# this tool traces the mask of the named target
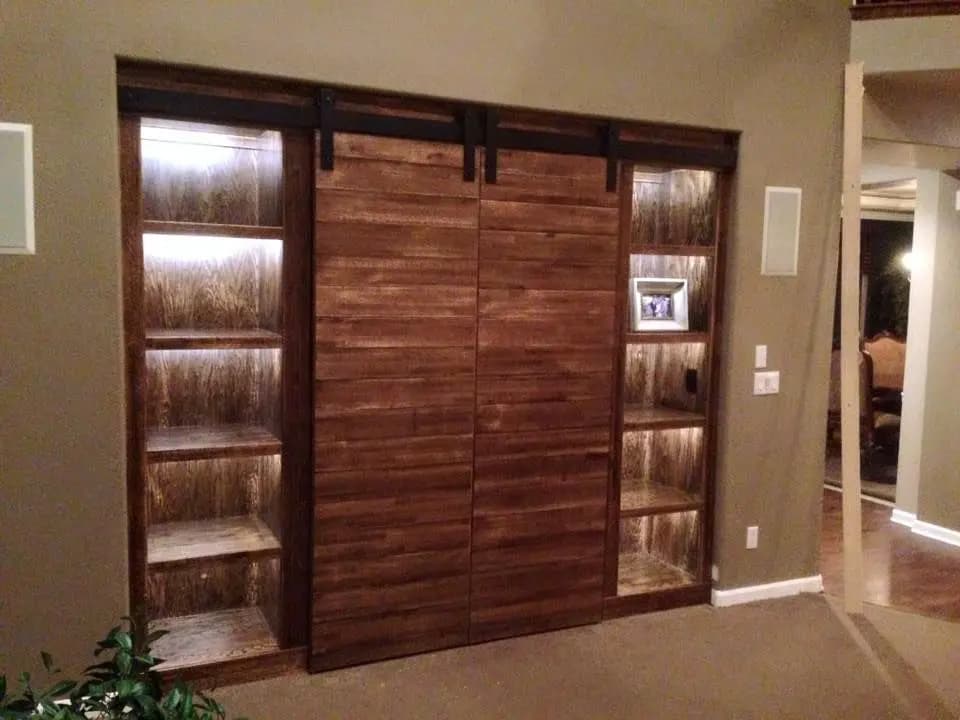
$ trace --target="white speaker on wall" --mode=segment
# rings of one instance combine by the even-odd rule
[[[762,259],[761,274],[771,276],[796,276],[798,272],[798,263],[802,192],[801,188],[767,186],[765,194]]]
[[[32,143],[32,126],[24,124],[0,123],[0,254],[31,254],[35,253],[34,236],[33,158]]]

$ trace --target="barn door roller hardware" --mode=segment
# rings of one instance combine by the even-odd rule
[[[476,175],[476,146],[485,146],[484,176],[487,183],[496,183],[499,149],[510,149],[606,158],[606,189],[612,192],[617,188],[617,165],[620,159],[643,163],[726,170],[736,167],[737,144],[697,145],[658,141],[625,141],[621,139],[621,121],[596,119],[597,132],[590,134],[577,134],[513,127],[502,124],[501,110],[491,106],[483,108],[467,103],[460,105],[453,118],[435,119],[348,110],[338,105],[336,91],[327,87],[320,88],[313,105],[256,100],[201,93],[128,86],[119,87],[118,101],[120,112],[225,123],[241,123],[272,127],[308,128],[320,131],[320,169],[332,170],[334,166],[334,134],[340,132],[458,144],[463,144],[464,181],[474,182]]]

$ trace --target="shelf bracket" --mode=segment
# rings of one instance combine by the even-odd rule
[[[334,170],[334,146],[333,135],[334,129],[335,95],[332,90],[325,88],[320,91],[318,102],[320,110],[320,169],[325,170]]]
[[[464,157],[463,178],[465,182],[474,182],[476,178],[476,149],[478,137],[478,122],[476,109],[472,107],[465,107],[463,114],[463,143]]]
[[[499,120],[499,115],[497,109],[492,107],[487,107],[485,115],[485,182],[496,185],[497,177],[498,126]]]
[[[609,192],[616,192],[617,186],[619,147],[619,123],[611,120],[607,124],[606,128],[605,145],[607,165],[606,166],[606,190]]]

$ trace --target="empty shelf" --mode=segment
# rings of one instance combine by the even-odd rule
[[[208,613],[155,620],[150,623],[150,632],[161,630],[169,633],[154,643],[152,650],[153,655],[164,660],[156,669],[163,672],[189,666],[221,662],[275,652],[280,648],[261,611],[255,607],[245,607]]]
[[[691,573],[671,565],[645,553],[621,556],[618,572],[618,587],[617,591],[619,596],[640,594],[650,592],[681,587],[695,583],[695,578]]]
[[[709,341],[709,333],[693,331],[645,331],[643,332],[628,332],[626,339],[628,344],[685,343],[704,343]]]
[[[282,338],[279,333],[260,329],[241,329],[235,330],[219,329],[150,329],[146,331],[146,348],[151,349],[194,349],[217,348],[279,348],[282,344]]]
[[[167,234],[194,235],[218,237],[233,237],[257,239],[281,239],[283,235],[283,227],[277,226],[241,225],[209,223],[199,223],[168,221],[144,220],[143,225],[143,233],[156,234]]]
[[[146,441],[147,459],[151,462],[202,459],[225,457],[276,454],[281,451],[281,441],[272,433],[262,426],[229,425],[216,427],[189,426],[185,427],[159,428],[148,430]]]
[[[151,566],[196,560],[240,556],[256,556],[273,555],[279,552],[281,546],[276,537],[267,525],[258,518],[251,516],[242,516],[199,521],[177,522],[154,525],[148,529],[147,542],[147,562]]]
[[[624,430],[665,429],[677,428],[700,427],[705,425],[706,419],[705,414],[662,407],[641,407],[627,405],[624,410],[623,419]]]
[[[703,505],[702,499],[695,495],[678,488],[661,484],[633,482],[625,480],[621,490],[621,516],[635,516],[700,509]]]

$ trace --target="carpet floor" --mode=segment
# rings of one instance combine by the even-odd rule
[[[315,675],[301,674],[223,689],[216,694],[233,716],[243,715],[255,720],[279,720],[451,718],[568,719],[595,718],[828,719],[947,718],[951,715],[940,694],[905,661],[896,643],[921,643],[910,652],[923,654],[923,642],[906,621],[895,617],[885,635],[868,618],[855,625],[819,594],[720,609],[702,606],[625,618],[591,626],[500,641]],[[937,670],[946,685],[957,664]],[[896,681],[906,673],[910,682]]]

